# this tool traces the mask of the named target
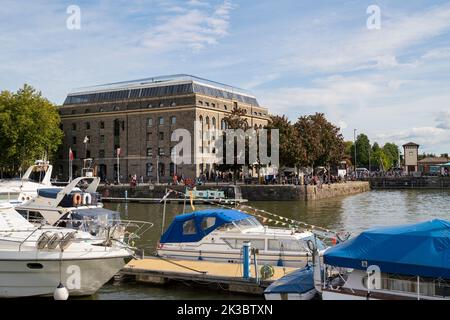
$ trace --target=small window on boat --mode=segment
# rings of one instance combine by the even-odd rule
[[[277,251],[282,249],[286,251],[296,251],[305,250],[301,246],[298,240],[287,240],[289,239],[284,240],[280,240],[271,239],[268,243],[268,249],[270,250]]]
[[[201,226],[202,230],[206,230],[214,226],[216,222],[216,218],[214,217],[205,217],[207,218],[203,218]]]
[[[187,220],[189,221],[184,222],[183,227],[183,235],[192,235],[197,233],[195,225],[195,220],[193,219],[191,220]]]

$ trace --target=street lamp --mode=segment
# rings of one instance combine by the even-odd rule
[[[354,158],[355,164],[354,162],[355,170],[356,172],[357,164],[357,153],[356,138],[356,133],[357,129],[354,129]]]

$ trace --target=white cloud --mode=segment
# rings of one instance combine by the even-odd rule
[[[448,110],[439,112],[439,113],[436,119],[437,124],[437,128],[450,130],[450,106]],[[450,105],[450,100],[449,103]],[[449,138],[450,138],[450,137],[446,137]]]
[[[162,18],[160,23],[146,32],[140,42],[144,48],[157,51],[160,53],[165,51],[183,49],[188,48],[194,51],[201,50],[207,46],[216,44],[218,40],[228,34],[230,15],[233,6],[230,1],[226,0],[212,11],[200,9],[192,9],[177,15],[173,15]]]
[[[329,26],[329,33],[322,34],[318,37],[314,37],[307,33],[301,32],[290,36],[287,49],[290,53],[279,58],[280,65],[291,68],[296,67],[304,70],[334,72],[368,69],[382,69],[405,65],[413,68],[417,63],[413,62],[400,63],[397,58],[401,51],[415,45],[419,44],[443,33],[450,29],[450,4],[405,16],[391,16],[383,18],[382,28],[378,30],[369,30],[365,28],[340,30],[332,25]],[[309,27],[306,31],[311,32]]]

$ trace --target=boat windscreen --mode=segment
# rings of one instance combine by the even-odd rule
[[[262,224],[254,217],[249,217],[249,218],[233,222],[234,225],[241,230],[243,230],[253,228],[257,228],[262,227]]]

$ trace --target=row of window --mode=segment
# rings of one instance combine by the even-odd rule
[[[177,119],[175,116],[171,116],[170,119],[170,124],[174,125],[177,123]],[[165,124],[165,120],[164,117],[159,117],[158,119],[158,123],[159,125],[163,125]],[[147,121],[147,126],[149,127],[153,126],[153,118],[148,118]],[[98,123],[99,129],[105,129],[105,123],[106,122],[102,121]],[[85,128],[86,130],[90,130],[91,128],[91,124],[90,122],[86,122],[85,124]],[[75,131],[77,130],[77,125],[76,123],[72,123],[72,130]],[[63,130],[63,125],[61,125],[61,129]]]
[[[185,84],[166,86],[124,90],[108,92],[103,92],[87,94],[72,95],[67,97],[63,105],[95,103],[133,99],[159,97],[171,96],[184,94],[197,93],[217,98],[233,100],[252,105],[258,106],[258,102],[255,98],[228,91],[205,86],[195,83]]]

